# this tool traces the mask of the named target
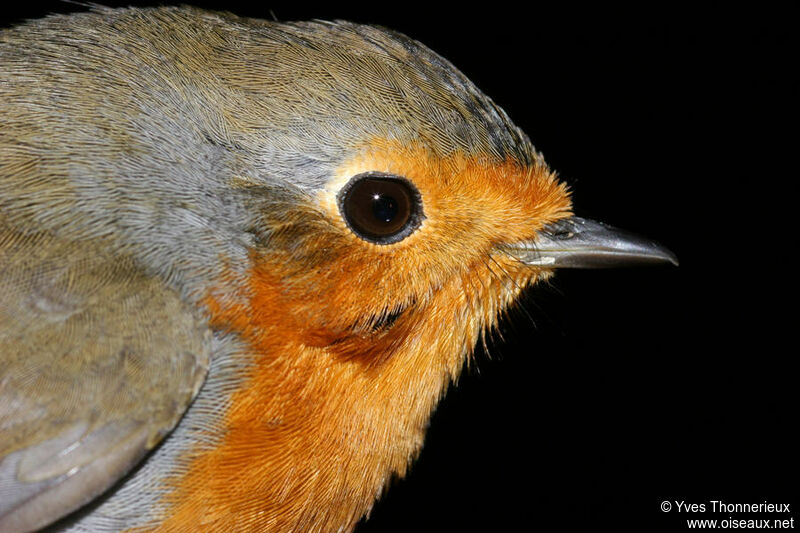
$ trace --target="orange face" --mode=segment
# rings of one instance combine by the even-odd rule
[[[241,389],[233,395],[225,420],[225,438],[220,447],[198,454],[186,476],[175,479],[174,512],[165,527],[182,527],[203,515],[204,525],[241,528],[247,516],[269,517],[265,526],[278,531],[297,523],[322,527],[354,523],[367,511],[392,474],[402,475],[421,444],[429,415],[450,380],[457,375],[480,334],[527,284],[546,272],[522,265],[494,248],[499,244],[532,239],[541,226],[570,214],[568,192],[543,163],[527,169],[512,161],[497,163],[457,154],[441,159],[419,146],[401,146],[389,141],[375,142],[341,166],[326,188],[295,212],[268,216],[273,227],[269,249],[255,253],[244,302],[234,304],[207,299],[214,326],[237,334],[248,345],[253,363]],[[341,217],[337,194],[352,176],[376,171],[405,177],[419,190],[424,218],[415,232],[392,244],[374,244],[356,235]],[[291,221],[300,216],[307,231],[301,235]],[[315,509],[333,509],[337,512],[317,513]]]
[[[371,144],[354,158],[342,165],[317,198],[319,214],[324,220],[306,240],[302,252],[295,249],[286,254],[267,253],[258,258],[254,282],[267,285],[282,284],[281,294],[293,300],[292,308],[306,326],[336,337],[373,326],[376,317],[398,312],[433,299],[441,288],[454,280],[475,275],[476,270],[494,269],[500,274],[524,279],[537,273],[495,252],[495,245],[532,239],[543,225],[569,215],[570,203],[566,189],[543,164],[525,169],[512,160],[497,164],[458,154],[445,158],[436,157],[420,146],[403,147],[389,141]],[[342,219],[336,193],[353,177],[372,170],[404,177],[413,183],[420,195],[424,220],[417,229],[401,241],[390,244],[375,244],[358,237]],[[322,260],[307,260],[308,248],[318,254],[324,249]],[[256,295],[272,294],[274,290],[254,287]],[[319,267],[305,270],[310,263]]]

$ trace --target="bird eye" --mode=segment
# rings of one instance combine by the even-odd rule
[[[402,240],[412,233],[418,228],[423,218],[421,196],[412,183],[403,177],[379,172],[369,172],[354,176],[338,194],[339,209],[348,225],[358,237],[376,244],[391,244]]]

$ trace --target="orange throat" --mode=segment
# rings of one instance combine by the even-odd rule
[[[298,531],[351,530],[372,505],[393,475],[402,477],[420,449],[429,417],[450,381],[456,378],[485,325],[493,325],[495,318],[531,280],[530,273],[498,276],[486,265],[474,269],[403,312],[391,323],[365,331],[330,331],[312,322],[301,322],[307,302],[295,300],[269,268],[256,269],[252,278],[253,296],[247,306],[223,306],[212,298],[207,302],[216,328],[236,332],[247,344],[252,365],[240,388],[233,395],[221,429],[224,437],[218,446],[195,455],[186,474],[174,479],[174,490],[167,496],[172,512],[160,529],[168,531],[209,530]]]

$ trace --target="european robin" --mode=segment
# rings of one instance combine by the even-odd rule
[[[481,334],[528,287],[560,268],[602,267],[636,263],[676,262],[672,253],[652,242],[572,214],[569,192],[506,114],[451,65],[421,44],[390,30],[344,22],[271,23],[190,8],[96,9],[88,13],[53,16],[2,31],[0,39],[0,287],[0,533],[40,529],[97,499],[97,503],[59,523],[66,531],[351,531],[393,476],[403,476],[421,446],[429,416],[449,383],[457,377]]]

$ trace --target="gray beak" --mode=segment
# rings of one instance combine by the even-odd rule
[[[556,268],[603,268],[649,264],[668,263],[678,266],[677,257],[666,248],[650,240],[622,230],[594,221],[577,217],[571,217],[551,224],[542,229],[535,240],[503,246],[503,251],[529,265]]]

